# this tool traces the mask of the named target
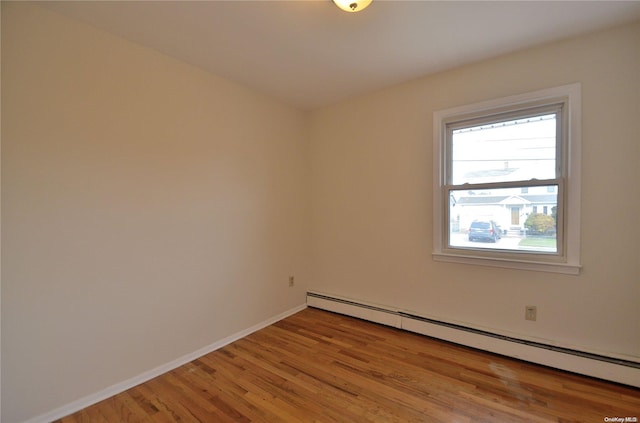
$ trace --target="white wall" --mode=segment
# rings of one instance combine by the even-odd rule
[[[114,385],[303,304],[308,267],[308,187],[306,117],[300,112],[180,62],[31,5],[2,2],[2,406],[4,422],[23,421]],[[297,286],[288,288],[288,275],[296,275]]]
[[[640,207],[640,141],[638,133],[638,111],[640,107],[640,23],[489,60],[410,82],[314,112],[311,122],[312,198],[312,242],[313,274],[310,290],[406,310],[421,315],[589,351],[640,360],[640,268],[638,211]],[[582,83],[583,115],[582,274],[575,276],[436,262],[432,260],[432,131],[433,111],[576,82]],[[537,305],[538,321],[524,321],[524,305]]]

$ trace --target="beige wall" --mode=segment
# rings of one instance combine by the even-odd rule
[[[175,359],[303,304],[308,267],[308,179],[305,116],[297,111],[180,62],[30,5],[2,3],[2,400],[3,422],[18,422],[52,410]],[[288,276],[293,273],[299,282],[295,288],[288,288]]]
[[[309,288],[321,292],[409,310],[417,314],[585,350],[640,359],[640,228],[638,224],[640,165],[638,121],[640,106],[640,23],[597,34],[517,53],[420,79],[315,112],[311,121],[313,278]],[[436,262],[432,260],[432,131],[433,111],[576,82],[582,83],[583,114],[582,247],[582,275],[575,276]],[[537,305],[538,322],[524,321],[524,305]]]

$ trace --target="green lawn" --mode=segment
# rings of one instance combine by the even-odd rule
[[[556,249],[556,238],[540,237],[528,237],[523,239],[519,242],[519,246],[526,247],[540,247]]]

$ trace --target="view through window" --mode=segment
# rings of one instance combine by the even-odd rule
[[[519,117],[490,121],[453,123],[447,127],[449,155],[448,180],[447,189],[449,196],[449,246],[460,248],[508,250],[556,255],[558,251],[558,197],[560,189],[558,162],[558,142],[560,109],[557,104]]]

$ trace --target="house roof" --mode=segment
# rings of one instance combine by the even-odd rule
[[[469,195],[458,198],[455,204],[466,205],[503,205],[507,204],[516,205],[522,204],[543,205],[555,205],[557,202],[557,196],[554,194],[520,194],[516,195],[489,196],[483,195]]]

